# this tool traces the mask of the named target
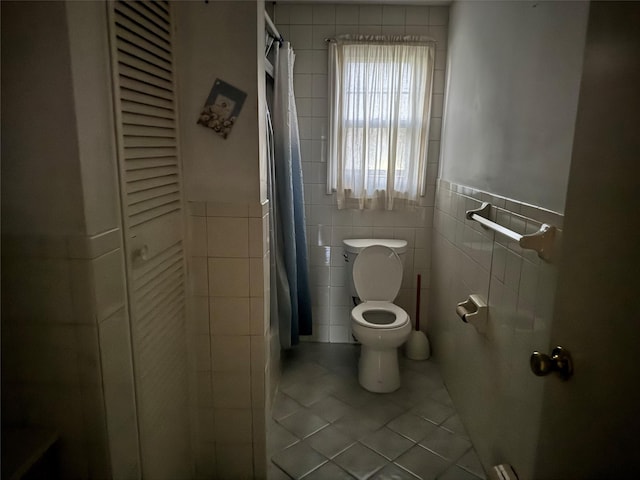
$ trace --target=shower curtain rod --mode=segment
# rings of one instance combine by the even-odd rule
[[[282,45],[284,39],[277,29],[275,25],[269,15],[266,9],[264,13],[265,17],[265,21],[267,29],[270,35],[272,36]]]

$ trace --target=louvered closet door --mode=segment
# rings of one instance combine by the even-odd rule
[[[128,289],[143,479],[174,479],[190,477],[188,390],[185,323],[185,272],[183,246],[183,211],[181,187],[181,173],[177,136],[172,47],[171,11],[168,2],[118,2],[110,3],[111,34],[115,108],[118,136],[122,207],[127,255]]]

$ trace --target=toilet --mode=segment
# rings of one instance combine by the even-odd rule
[[[351,326],[354,337],[362,344],[359,365],[359,384],[370,392],[383,393],[393,392],[400,387],[400,376],[397,355],[397,350],[408,338],[412,329],[409,316],[402,308],[392,303],[400,290],[403,274],[403,265],[399,254],[406,252],[406,241],[401,240],[357,239],[359,240],[344,240],[347,260],[352,276],[354,291],[361,301],[351,312]]]

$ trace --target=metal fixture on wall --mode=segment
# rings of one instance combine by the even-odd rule
[[[568,380],[573,374],[573,362],[569,351],[560,346],[556,346],[552,351],[550,356],[540,352],[534,351],[530,358],[530,366],[533,373],[538,376],[546,376],[553,372],[557,372],[562,380]]]
[[[483,202],[480,208],[466,211],[466,218],[470,220],[475,220],[484,227],[495,231],[517,242],[521,248],[526,249],[535,250],[540,258],[549,262],[552,257],[556,228],[550,225],[542,224],[539,230],[533,234],[522,235],[488,219],[491,207],[491,203]]]

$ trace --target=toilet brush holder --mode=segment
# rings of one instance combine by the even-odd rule
[[[421,282],[421,275],[417,275],[417,289],[416,306],[415,329],[411,333],[405,345],[405,354],[409,359],[416,360],[427,360],[430,356],[430,346],[426,334],[420,330],[420,304]]]
[[[413,330],[410,335],[405,346],[405,354],[409,359],[416,360],[427,360],[430,356],[430,347],[429,342],[424,332],[417,330]]]

